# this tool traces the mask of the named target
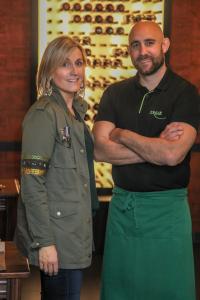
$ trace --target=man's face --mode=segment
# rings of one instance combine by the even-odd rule
[[[163,37],[161,32],[152,26],[145,25],[141,24],[143,25],[138,26],[132,31],[129,37],[129,51],[131,58],[133,64],[140,74],[147,76],[151,75],[157,72],[164,63],[165,62],[165,58],[163,49],[162,44]]]

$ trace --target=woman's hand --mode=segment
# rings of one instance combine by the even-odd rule
[[[55,245],[53,245],[49,246],[43,247],[39,249],[39,265],[41,270],[47,274],[51,276],[53,275],[57,275],[58,271],[58,262],[57,251]]]

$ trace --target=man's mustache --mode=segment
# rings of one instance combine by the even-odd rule
[[[151,56],[146,54],[147,55],[141,55],[137,58],[137,62],[139,62],[143,60],[148,59],[152,60],[152,57]]]

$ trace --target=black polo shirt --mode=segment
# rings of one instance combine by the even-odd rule
[[[168,69],[157,87],[151,92],[139,84],[137,76],[114,84],[108,87],[105,91],[100,102],[98,114],[95,121],[108,121],[114,123],[117,128],[128,129],[147,137],[158,137],[167,124],[175,121],[188,123],[197,129],[199,122],[199,114],[198,110],[199,102],[199,97],[196,89],[193,85],[170,70]],[[187,186],[189,181],[190,170],[189,166],[190,154],[188,154],[184,161],[176,166],[160,166],[146,162],[147,163],[141,163],[118,166],[114,165],[112,169],[113,178],[115,185],[130,191],[158,191],[162,190],[182,188]]]

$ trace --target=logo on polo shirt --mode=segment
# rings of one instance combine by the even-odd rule
[[[157,119],[165,119],[167,118],[163,116],[163,112],[161,111],[152,110],[148,113],[151,115],[152,115]]]

